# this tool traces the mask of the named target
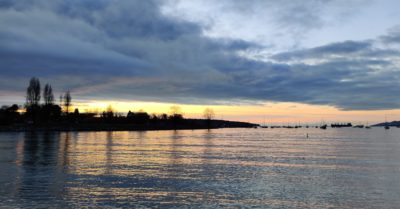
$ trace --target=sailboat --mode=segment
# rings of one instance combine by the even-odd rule
[[[323,121],[325,120],[321,120],[321,124],[322,124],[320,127],[320,129],[324,129],[324,131],[327,127],[327,124]]]
[[[387,130],[390,129],[390,128],[387,122],[387,117],[385,114],[385,127],[383,127]]]
[[[263,123],[264,124],[259,127],[263,128],[268,128],[268,127],[265,122],[265,117],[264,115]]]

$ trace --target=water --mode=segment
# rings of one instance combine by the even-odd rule
[[[267,208],[398,208],[400,204],[400,129],[393,128],[386,131],[382,128],[364,129],[347,128],[322,130],[315,129],[233,129],[181,131],[113,132],[0,133],[0,208],[133,208],[182,207],[215,208],[220,207],[233,208],[244,207]]]

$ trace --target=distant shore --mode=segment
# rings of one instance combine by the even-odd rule
[[[257,124],[242,122],[219,120],[211,120],[208,124],[206,120],[198,119],[184,119],[184,123],[174,125],[162,123],[160,124],[109,124],[105,123],[93,124],[45,124],[39,125],[17,124],[2,126],[0,126],[0,132],[15,132],[38,131],[142,131],[165,130],[183,130],[206,129],[231,128],[250,128],[258,126]]]

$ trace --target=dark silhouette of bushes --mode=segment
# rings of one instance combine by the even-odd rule
[[[149,114],[145,112],[133,112],[129,111],[126,118],[128,122],[139,124],[148,124],[151,118]]]
[[[19,122],[21,121],[21,117],[19,111],[18,113],[19,108],[17,104],[13,104],[12,106],[2,106],[0,109],[0,124],[3,125],[7,125]]]

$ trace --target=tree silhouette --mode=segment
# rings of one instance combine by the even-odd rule
[[[59,104],[62,108],[63,104],[63,95],[62,93],[59,97]]]
[[[43,97],[45,105],[50,105],[54,104],[54,97],[51,85],[47,84],[46,84],[44,89],[43,92]]]
[[[161,115],[160,113],[159,118],[163,120],[167,120],[168,119],[168,115],[165,113],[162,114]]]
[[[210,128],[211,126],[211,121],[215,116],[214,110],[211,108],[206,108],[203,113],[203,117],[206,119],[207,123],[207,127]]]
[[[114,116],[114,107],[113,109],[112,105],[108,105],[105,111],[103,111],[102,117],[105,118],[113,118]]]
[[[40,92],[40,80],[34,77],[30,79],[30,81],[29,86],[28,86],[26,94],[26,106],[28,107],[37,106],[39,103],[41,97]]]
[[[171,106],[170,109],[170,113],[169,120],[173,121],[172,122],[173,128],[176,129],[178,124],[183,120],[183,113],[180,107],[175,105],[176,106]]]
[[[210,120],[214,118],[215,116],[214,110],[211,108],[206,108],[203,113],[203,117],[207,120]]]
[[[64,106],[67,114],[69,113],[69,109],[72,104],[71,103],[72,100],[69,89],[65,94],[64,99]]]
[[[172,117],[180,115],[181,116],[183,116],[183,114],[182,110],[180,106],[174,105],[175,106],[171,106],[170,109],[170,114]]]

